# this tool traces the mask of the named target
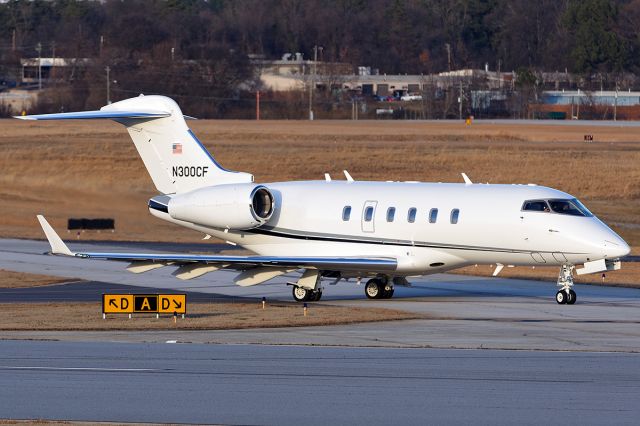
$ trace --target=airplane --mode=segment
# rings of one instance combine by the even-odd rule
[[[298,281],[290,283],[295,301],[318,301],[322,295],[322,281],[365,280],[364,294],[371,299],[392,298],[396,286],[410,286],[410,277],[444,272],[469,265],[482,264],[496,265],[494,277],[506,266],[559,266],[557,304],[574,304],[577,299],[573,286],[574,272],[581,274],[621,269],[620,259],[631,251],[625,241],[595,216],[575,197],[559,190],[531,184],[475,184],[463,173],[464,183],[441,183],[356,181],[345,171],[346,180],[333,180],[327,173],[324,180],[256,183],[252,174],[228,170],[219,164],[189,128],[178,104],[167,96],[140,96],[107,105],[95,111],[19,116],[22,120],[111,119],[125,126],[159,194],[148,201],[149,212],[155,217],[250,250],[255,256],[223,256],[219,255],[77,252],[71,251],[42,215],[37,216],[51,247],[51,254],[129,262],[127,269],[136,274],[167,266],[176,267],[172,275],[184,281],[221,269],[231,269],[239,272],[233,281],[240,286],[253,286],[287,274],[300,273]]]

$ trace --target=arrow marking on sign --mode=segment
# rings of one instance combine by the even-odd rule
[[[117,309],[118,308],[118,304],[117,306],[115,299],[111,299],[109,302],[109,305],[112,306]]]
[[[177,309],[181,308],[182,304],[181,302],[179,303],[175,300],[173,300],[174,303],[176,308],[179,308]]]

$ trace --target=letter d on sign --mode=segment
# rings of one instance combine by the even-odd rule
[[[166,298],[161,298],[161,306],[162,310],[166,310],[170,308],[170,300]]]

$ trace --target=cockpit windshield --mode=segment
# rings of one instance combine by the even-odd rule
[[[577,216],[593,216],[577,199],[567,200],[561,200],[549,200],[549,204],[552,210],[556,213]]]
[[[549,200],[529,200],[524,202],[522,209],[524,211],[546,212],[550,212],[567,215],[589,217],[594,216],[581,202],[576,199],[551,199]]]

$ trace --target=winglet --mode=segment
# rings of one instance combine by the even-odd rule
[[[59,236],[47,221],[42,215],[37,215],[37,218],[50,244],[52,254],[60,254],[70,256],[74,256],[74,253],[69,250],[69,249]]]
[[[343,172],[348,182],[354,182],[354,180],[347,170],[343,170]]]
[[[473,183],[470,179],[465,173],[461,173],[462,176],[466,185],[471,185]]]

